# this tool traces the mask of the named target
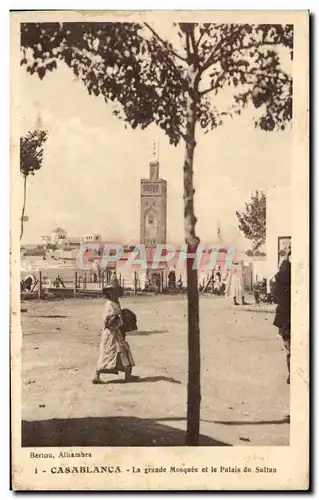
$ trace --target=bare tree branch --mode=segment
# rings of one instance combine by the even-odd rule
[[[164,48],[168,49],[173,55],[179,59],[184,62],[187,62],[187,59],[181,56],[178,52],[174,50],[170,43],[169,43],[162,39],[159,35],[148,23],[144,23],[145,27],[147,27],[158,41],[162,44]]]
[[[195,54],[199,53],[197,51],[197,49],[196,42],[194,34],[194,25],[190,31],[190,39],[192,47],[192,52]]]
[[[206,71],[210,66],[216,62],[217,62],[217,58],[215,59],[214,57],[217,51],[221,44],[221,42],[219,42],[214,48],[211,53],[206,60],[203,65],[202,64],[201,71],[202,73]]]
[[[245,46],[246,45],[242,45],[238,47],[234,48],[233,52],[244,50],[249,50],[253,48],[258,48],[265,47],[269,46],[274,47],[281,45],[279,43],[273,42],[262,41],[260,42],[255,42]]]
[[[275,47],[281,44],[277,42],[265,41],[265,34],[260,42],[256,41],[247,45],[240,44],[238,47],[232,47],[232,53],[249,50],[255,48],[267,47],[267,46],[271,47]],[[218,52],[224,42],[230,43],[229,39],[222,38],[216,45],[206,60],[203,64],[201,69],[202,73],[207,70],[210,66],[218,61],[219,52]],[[235,38],[241,30],[241,26],[233,33],[232,38]]]
[[[242,27],[238,26],[234,31],[231,36],[228,35],[224,37],[221,34],[221,38],[219,41],[215,46],[210,54],[202,66],[202,72],[206,71],[210,66],[212,64],[218,61],[218,51],[222,46],[225,42],[229,44],[236,38],[237,34],[241,31]]]
[[[202,39],[205,34],[205,32],[202,32],[198,39],[196,43],[196,50],[198,51],[199,46],[201,41],[202,41]]]
[[[216,81],[214,85],[212,85],[208,88],[200,92],[199,91],[200,96],[203,96],[214,90],[216,90],[219,86],[220,82],[222,81],[225,76],[225,75],[223,72]]]
[[[264,242],[264,240],[260,239],[262,240],[257,241],[253,246],[253,252],[257,250],[258,250],[258,249]]]
[[[276,72],[275,76],[268,72],[262,71],[258,68],[253,68],[249,70],[246,69],[246,76],[249,75],[256,77],[260,77],[269,78],[273,76],[274,77],[278,80],[285,84],[289,84],[290,80],[287,74]],[[208,88],[199,92],[200,96],[202,96],[206,95],[217,88],[225,75],[223,72],[218,79],[216,81],[214,85],[212,85]]]
[[[187,32],[186,35],[186,46],[187,58],[188,60],[191,54],[190,43],[189,32]]]
[[[199,92],[199,94],[201,97],[208,94],[209,93],[215,89],[215,86],[214,86]]]

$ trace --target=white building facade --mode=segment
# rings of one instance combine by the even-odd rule
[[[86,234],[81,237],[81,242],[85,244],[85,243],[89,243],[100,242],[102,239],[100,234],[92,233],[88,233],[90,234]]]
[[[54,245],[59,244],[65,240],[67,239],[67,232],[60,227],[58,226],[52,231],[51,236],[51,244]]]

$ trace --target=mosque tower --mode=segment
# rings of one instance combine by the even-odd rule
[[[149,177],[146,179],[141,179],[141,194],[140,217],[140,243],[148,247],[154,248],[157,244],[166,244],[167,216],[167,181],[159,177],[159,155],[158,148],[154,142],[153,149],[152,159],[149,164]]]

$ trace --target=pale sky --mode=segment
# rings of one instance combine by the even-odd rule
[[[40,125],[48,130],[48,140],[45,145],[42,169],[29,179],[26,212],[30,219],[26,224],[22,243],[38,243],[43,235],[49,235],[56,225],[61,226],[71,237],[93,232],[100,233],[104,239],[126,243],[139,241],[140,215],[139,211],[140,177],[148,177],[148,164],[151,158],[154,139],[159,141],[160,176],[168,181],[168,211],[167,242],[183,242],[183,214],[182,182],[184,150],[183,142],[177,147],[170,146],[166,137],[154,125],[145,131],[126,129],[123,122],[112,116],[110,107],[101,99],[88,94],[83,84],[75,79],[69,68],[61,64],[57,71],[46,76],[42,81],[26,72],[25,67],[21,67],[21,135]],[[203,242],[215,242],[217,238],[217,220],[221,223],[222,237],[228,242],[238,239],[236,211],[243,208],[252,191],[266,189],[275,185],[288,185],[290,181],[292,130],[267,133],[254,128],[253,117],[256,111],[248,110],[240,117],[229,119],[225,125],[205,135],[198,129],[194,168],[195,174],[195,207],[198,220],[197,233]]]

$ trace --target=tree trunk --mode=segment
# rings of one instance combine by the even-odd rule
[[[253,247],[253,251],[254,251],[258,250],[261,245],[265,243],[265,240],[263,239],[258,240],[260,241],[254,242]]]
[[[21,219],[20,239],[21,242],[21,240],[23,235],[24,225],[24,218],[26,202],[26,193],[27,181],[27,177],[28,176],[24,175],[24,197],[22,210]]]
[[[198,280],[197,269],[193,269],[194,258],[187,258],[187,287],[188,309],[188,391],[187,414],[187,440],[186,444],[189,446],[198,446],[199,442],[200,414],[200,402],[201,398],[200,389],[200,345]],[[196,101],[198,94],[195,89],[196,73],[194,66],[190,65],[188,73],[189,87],[189,92],[187,96],[187,114],[186,135],[185,139],[186,147],[184,165],[184,207],[185,239],[189,253],[195,253],[198,245],[199,241],[195,234],[196,218],[194,212],[193,162],[196,143],[195,138],[196,116]]]

